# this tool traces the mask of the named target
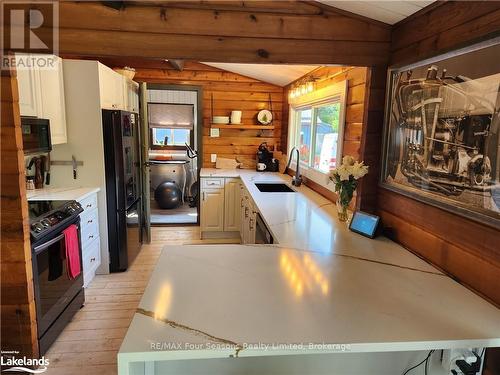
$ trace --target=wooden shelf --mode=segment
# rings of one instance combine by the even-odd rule
[[[233,124],[211,124],[211,128],[227,129],[231,129],[252,130],[271,130],[275,129],[275,125],[253,125]]]

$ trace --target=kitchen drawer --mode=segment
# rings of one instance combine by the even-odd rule
[[[100,239],[101,238],[97,237],[82,251],[83,261],[84,287],[88,285],[95,275],[95,271],[101,262],[100,253]]]
[[[86,210],[80,214],[80,220],[81,226],[82,228],[86,226],[98,223],[98,212],[97,208],[92,210]]]
[[[222,178],[202,178],[202,188],[209,189],[219,188],[223,188],[224,186],[224,179]]]
[[[81,239],[82,247],[84,248],[91,242],[96,238],[99,237],[99,225],[98,221],[97,210],[93,210],[90,215],[83,215],[81,219]]]
[[[79,201],[79,202],[84,210],[85,211],[89,211],[93,209],[97,208],[97,194],[93,194],[89,196]]]

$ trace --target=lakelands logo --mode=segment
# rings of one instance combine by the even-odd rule
[[[3,352],[0,359],[2,368],[7,367],[1,372],[21,372],[35,374],[40,374],[46,372],[49,365],[49,359],[43,356],[38,359],[28,358],[25,356],[21,358],[16,358],[11,355],[5,356],[3,354],[8,352]]]
[[[27,69],[34,66],[40,69],[52,69],[55,67],[49,62],[44,61],[48,55],[57,55],[59,42],[59,5],[57,1],[38,1],[34,2],[12,1],[1,1],[1,39],[0,37],[2,57],[0,65],[2,69],[10,69],[15,66],[18,69]],[[19,55],[15,59],[11,53],[27,53],[32,54],[30,58],[30,63],[23,61],[24,55]],[[33,61],[33,57],[41,61]]]

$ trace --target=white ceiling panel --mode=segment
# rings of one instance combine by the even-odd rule
[[[392,25],[400,21],[430,4],[436,0],[429,0],[395,1],[397,0],[390,1],[355,1],[319,0],[321,3],[373,19]]]
[[[280,86],[285,86],[308,73],[318,67],[313,65],[285,65],[263,64],[250,64],[228,63],[215,63],[203,62],[204,64],[235,73]]]

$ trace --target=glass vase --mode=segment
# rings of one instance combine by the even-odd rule
[[[344,203],[339,199],[338,198],[336,204],[337,208],[338,216],[339,221],[344,222],[346,222],[348,219],[348,213],[347,211],[348,207],[348,203]]]

